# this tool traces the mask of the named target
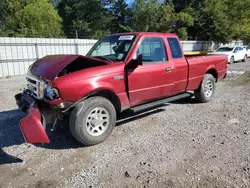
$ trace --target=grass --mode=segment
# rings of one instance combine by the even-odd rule
[[[243,74],[235,80],[233,82],[234,85],[244,85],[250,83],[250,72],[246,72]]]

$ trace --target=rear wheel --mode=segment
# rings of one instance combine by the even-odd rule
[[[234,61],[234,57],[233,55],[230,59],[229,64],[233,64],[235,60]]]
[[[213,98],[215,91],[215,78],[210,74],[205,74],[204,78],[203,78],[202,82],[197,90],[194,91],[195,96],[196,100],[198,100],[200,102],[204,103],[208,102]]]
[[[73,111],[70,118],[70,128],[71,132],[75,139],[81,143],[86,146],[94,145],[99,143],[105,140],[111,133],[115,125],[116,121],[116,111],[113,105],[110,101],[105,98],[101,97],[94,97],[87,99],[79,104],[77,106]]]
[[[246,62],[247,60],[247,55],[245,55],[243,60],[241,61]]]

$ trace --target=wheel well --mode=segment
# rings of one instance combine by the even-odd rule
[[[211,69],[207,71],[206,74],[211,74],[216,80],[217,83],[218,75],[218,74],[216,70],[215,69]]]
[[[117,95],[113,92],[109,90],[101,90],[94,92],[95,93],[89,95],[88,98],[91,97],[96,96],[100,96],[105,98],[109,100],[114,106],[118,114],[119,113],[121,112],[121,105],[120,100]]]

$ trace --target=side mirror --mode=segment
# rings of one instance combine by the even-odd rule
[[[142,54],[138,54],[140,55],[137,55],[136,60],[137,65],[142,65],[143,63],[143,58]]]
[[[136,56],[136,58],[131,59],[131,61],[125,66],[130,69],[134,69],[138,67],[138,66],[143,64],[142,55],[143,54],[140,54]]]

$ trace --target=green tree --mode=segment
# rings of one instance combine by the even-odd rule
[[[192,27],[194,23],[194,19],[191,13],[189,12],[192,11],[188,8],[184,9],[180,11],[182,12],[176,13],[175,25],[175,29],[174,32],[176,32],[178,36],[179,36],[181,40],[187,40],[188,38],[188,28]]]
[[[111,9],[110,7],[109,11],[110,12],[112,17],[111,24],[111,32],[122,32],[131,31],[131,29],[130,24],[132,15],[132,11],[128,6],[128,4],[124,1],[126,0],[118,0],[113,3],[109,4],[111,5]]]
[[[187,37],[187,28],[193,25],[193,19],[191,15],[185,10],[183,10],[180,12],[176,13],[175,10],[174,4],[171,2],[167,3],[161,2],[154,0],[144,1],[146,0],[137,0],[134,6],[134,12],[132,22],[132,26],[133,30],[138,31],[144,31],[167,32],[174,32],[178,34],[181,39],[186,39]]]
[[[66,36],[71,37],[75,36],[75,32],[77,31],[79,35],[80,38],[99,38],[109,33],[109,26],[111,18],[108,11],[100,1],[96,0],[81,1],[79,0],[64,0],[59,3],[58,7],[59,13],[63,19],[63,26]]]
[[[194,21],[194,22],[193,26],[189,27],[188,28],[188,34],[193,38],[191,39],[204,40],[211,40],[216,42],[220,42],[224,43],[229,42],[232,40],[233,32],[228,21],[228,10],[227,6],[224,2],[224,0],[202,0],[198,1],[198,2],[194,0],[189,6],[187,10],[192,17],[193,17]]]
[[[32,2],[31,2],[20,11],[20,16],[18,25],[20,29],[20,34],[21,36],[30,37],[28,36],[37,37],[59,37],[63,35],[61,22],[63,22],[61,18],[50,2],[47,0],[36,0]]]
[[[6,23],[5,22],[7,14],[6,8],[7,10],[7,4],[6,0],[2,0],[1,2],[0,0],[0,36],[3,35],[6,25],[5,25]]]
[[[229,22],[231,29],[232,27],[233,34],[233,38],[237,40],[238,39],[247,40],[245,41],[250,41],[250,0],[243,0],[239,1],[231,0],[224,0],[224,2],[227,6],[228,24]]]
[[[22,0],[17,1],[13,0],[2,0],[0,4],[2,16],[1,21],[2,24],[1,25],[2,32],[1,33],[2,36],[15,36],[15,33],[18,32],[17,24],[20,17],[20,11],[31,1],[27,0]]]
[[[2,36],[8,36],[31,37],[59,37],[63,35],[61,22],[62,20],[52,5],[49,0],[7,0],[6,11]]]
[[[173,24],[173,7],[170,5],[165,5],[155,0],[151,0],[147,1],[143,0],[137,0],[134,5],[134,9],[132,21],[132,29],[135,31],[156,31],[169,32],[172,30]]]

